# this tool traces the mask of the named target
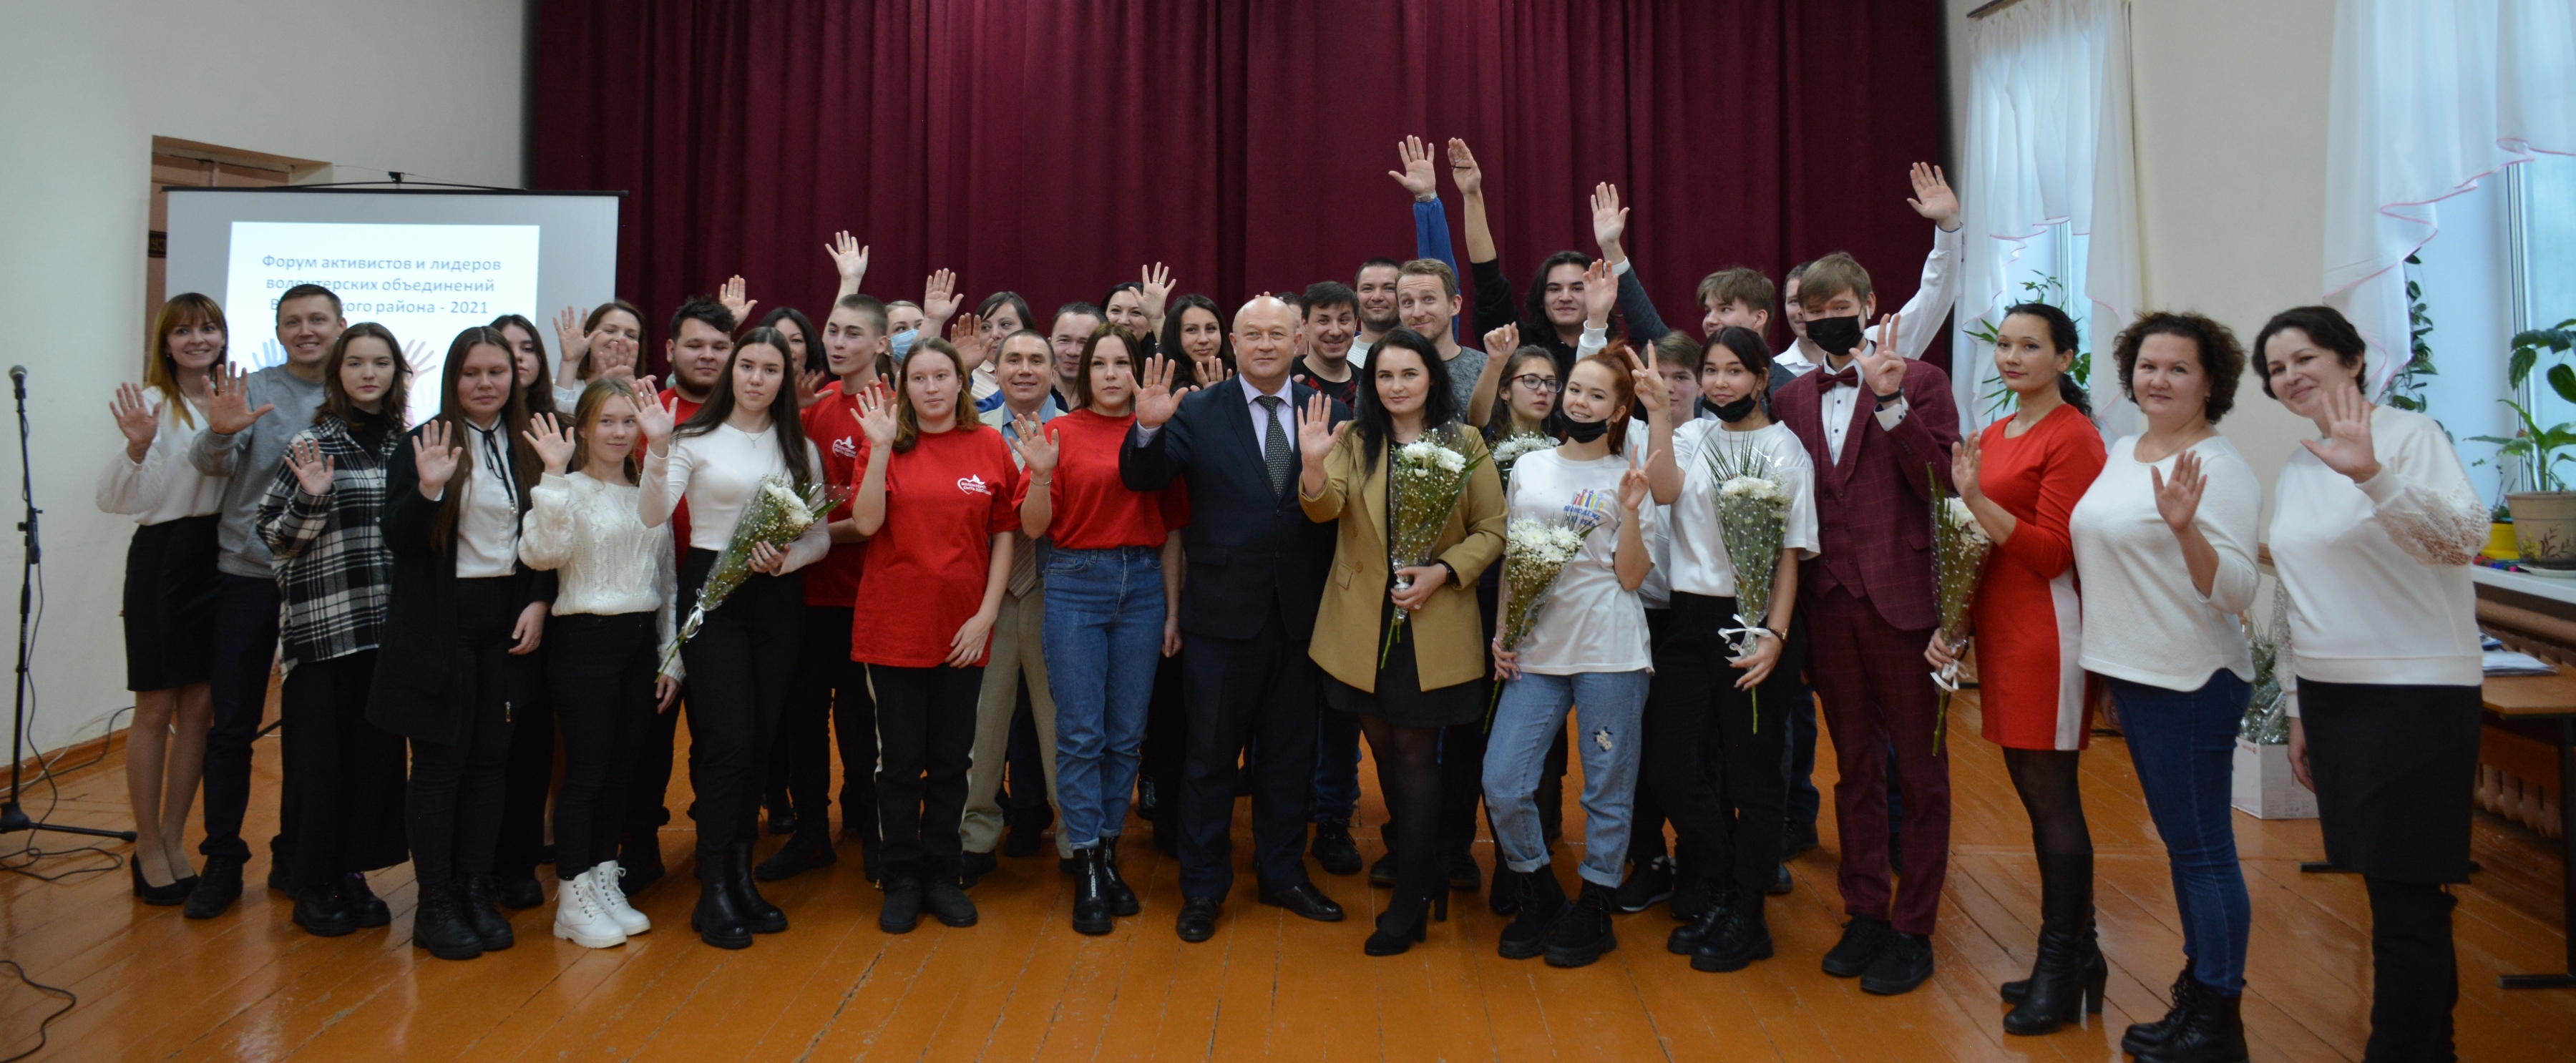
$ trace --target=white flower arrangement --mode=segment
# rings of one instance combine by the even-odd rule
[[[818,512],[825,512],[849,498],[848,488],[816,482],[801,492],[784,476],[772,475],[762,481],[740,515],[731,538],[712,566],[693,609],[682,623],[659,671],[668,675],[679,660],[680,648],[702,628],[707,614],[721,606],[751,575],[751,561],[756,545],[764,543],[783,550],[815,524]]]
[[[1496,444],[1491,453],[1499,475],[1507,485],[1510,474],[1518,460],[1530,453],[1553,448],[1556,444],[1554,440],[1538,433],[1521,433],[1509,437]]]

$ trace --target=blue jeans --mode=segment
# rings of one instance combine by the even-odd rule
[[[1503,860],[1512,871],[1531,872],[1549,861],[1534,795],[1552,739],[1562,730],[1569,705],[1575,708],[1579,727],[1573,746],[1584,767],[1583,805],[1586,815],[1586,853],[1578,872],[1585,881],[1614,889],[1619,883],[1629,844],[1630,820],[1641,756],[1641,719],[1649,682],[1648,670],[1616,673],[1587,673],[1568,676],[1525,674],[1506,685],[1498,701],[1484,759],[1483,780],[1486,803]]]
[[[2231,821],[2231,779],[2237,732],[2250,697],[2250,685],[2222,668],[2196,691],[2180,691],[2110,678],[2109,682],[2146,804],[2167,850],[2186,955],[2199,982],[2231,994],[2241,992],[2251,924],[2250,902],[2239,865]]]
[[[1159,550],[1147,546],[1088,550],[1054,549],[1045,563],[1045,616],[1041,640],[1056,709],[1057,773],[1060,827],[1073,847],[1089,846],[1121,831],[1135,784],[1149,705],[1161,651],[1166,608]]]

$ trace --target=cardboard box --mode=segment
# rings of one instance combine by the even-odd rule
[[[2290,764],[2287,745],[2261,745],[2239,738],[2234,756],[2232,783],[2232,806],[2261,819],[2312,819],[2318,816],[2315,794],[2297,782]]]

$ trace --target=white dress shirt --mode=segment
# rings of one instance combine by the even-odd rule
[[[1827,387],[1823,393],[1821,414],[1832,460],[1838,465],[1852,417],[1854,403],[1862,400],[1863,389],[1856,379],[1855,383]],[[1893,401],[1877,409],[1875,415],[1883,430],[1892,431],[1904,421],[1909,405],[1901,394]],[[1874,353],[1876,340],[1867,341],[1867,353]],[[1874,393],[1868,400],[1875,403]],[[1852,363],[1857,366],[1859,360],[1855,358]]]
[[[459,456],[460,463],[472,462],[475,471],[466,480],[456,531],[456,576],[460,578],[495,578],[514,574],[520,529],[517,487],[511,475],[509,428],[497,422],[489,432],[468,422],[463,445],[466,452]]]

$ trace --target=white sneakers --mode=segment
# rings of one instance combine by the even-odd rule
[[[629,904],[622,890],[621,880],[625,873],[614,860],[601,863],[580,877],[586,880],[594,902],[603,908],[628,936],[646,933],[652,928],[649,918]]]
[[[583,873],[575,879],[561,881],[558,890],[558,906],[552,930],[554,936],[588,948],[610,948],[625,944],[627,937],[620,924],[595,896],[594,882],[596,871]]]

